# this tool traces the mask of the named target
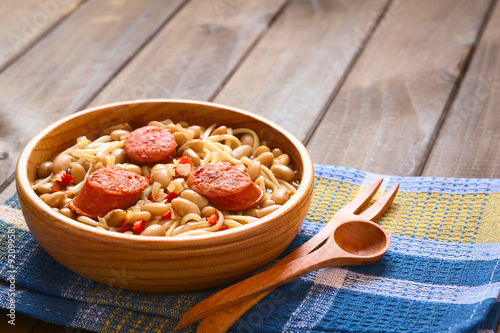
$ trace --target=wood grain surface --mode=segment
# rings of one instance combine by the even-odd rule
[[[369,1],[315,1],[299,0],[290,2],[273,26],[215,98],[215,102],[237,106],[259,114],[279,123],[297,136],[300,140],[304,140],[314,127],[318,117],[327,105],[349,67],[369,36],[379,16],[384,12],[387,1],[383,0]]]
[[[500,6],[497,4],[463,81],[458,94],[432,148],[431,153],[423,171],[423,176],[434,176],[480,178],[500,178],[500,172],[500,81],[500,43]]]
[[[411,0],[395,2],[363,52],[355,67],[323,118],[307,146],[315,162],[352,167],[379,173],[403,175],[418,175],[422,169],[439,125],[463,70],[465,61],[473,48],[480,27],[489,8],[490,1],[433,1],[417,2]]]
[[[13,0],[3,0],[0,9],[2,14],[2,20],[0,20],[0,72],[13,61],[17,59],[22,53],[28,49],[57,24],[81,4],[83,0],[48,1],[30,0],[23,1]]]
[[[82,108],[102,87],[110,79],[133,57],[143,44],[157,32],[180,5],[181,1],[171,1],[167,7],[162,0],[134,1],[107,1],[89,1],[82,5],[72,16],[56,27],[46,36],[0,75],[0,104],[2,108],[0,115],[0,190],[4,183],[14,172],[17,157],[27,141],[43,128],[61,117],[72,113]]]
[[[266,30],[283,5],[285,0],[262,1],[254,0],[234,3],[234,8],[228,5],[216,7],[212,1],[196,0],[186,5],[130,63],[120,73],[90,104],[94,106],[116,101],[146,98],[182,98],[200,100],[210,100],[233,72]]]

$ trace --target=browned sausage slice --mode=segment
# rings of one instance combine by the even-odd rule
[[[69,203],[69,208],[80,214],[94,219],[99,216],[103,216],[110,211],[114,209],[125,209],[135,204],[139,198],[141,193],[149,184],[149,179],[118,167],[111,168],[102,168],[90,174],[87,180],[76,197]]]
[[[213,206],[220,209],[229,210],[244,210],[255,206],[261,199],[264,193],[262,189],[253,183],[249,175],[229,164],[225,163],[216,163],[214,164],[199,167],[190,172],[187,179],[187,185],[193,190],[206,197]]]
[[[175,156],[175,149],[177,145],[175,139],[170,130],[154,126],[144,126],[129,133],[125,141],[124,147],[127,154],[132,160],[142,164],[167,163],[171,161]]]

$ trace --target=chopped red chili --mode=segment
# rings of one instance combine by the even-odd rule
[[[190,164],[191,167],[193,167],[193,163],[191,159],[189,157],[185,156],[182,156],[177,159],[177,160],[179,163],[180,164]]]
[[[208,219],[208,223],[212,225],[218,224],[217,223],[219,219],[219,217],[217,213],[215,213],[211,215]]]
[[[56,183],[62,186],[65,186],[69,184],[74,182],[73,176],[72,176],[68,174],[67,175],[65,171],[62,171],[57,174]]]
[[[122,219],[124,220],[121,220],[121,227],[115,231],[118,231],[116,232],[124,233],[126,231],[130,230],[128,223],[128,221],[126,219]]]
[[[171,201],[179,196],[180,195],[174,192],[170,192],[172,193],[169,193],[166,197],[168,203],[172,202]]]
[[[146,225],[146,221],[143,219],[142,219],[134,222],[133,227],[133,233],[136,234],[141,234],[143,230],[144,230]]]
[[[229,229],[228,228],[224,226],[223,226],[218,230],[221,231]]]
[[[170,220],[172,217],[172,211],[170,210],[168,211],[164,214],[161,216],[161,220]]]

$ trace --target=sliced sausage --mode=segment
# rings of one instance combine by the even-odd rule
[[[104,216],[113,209],[125,209],[135,204],[139,198],[142,192],[149,184],[149,179],[118,167],[111,168],[102,168],[90,174],[87,180],[76,197],[68,204],[70,208],[79,214],[93,218],[100,216]]]
[[[252,182],[252,183],[241,191],[232,195],[225,196],[219,197],[212,197],[208,198],[210,202],[213,206],[222,210],[230,210],[234,211],[245,210],[257,205],[264,195],[264,191],[258,186]]]
[[[130,159],[141,164],[167,163],[172,161],[175,156],[175,149],[177,144],[173,135],[170,130],[154,126],[144,126],[133,131],[128,135],[125,141],[124,147],[127,154]]]
[[[206,197],[214,207],[225,210],[244,210],[254,206],[260,201],[264,193],[262,189],[253,183],[249,175],[229,164],[225,163],[217,163],[209,165],[202,166],[195,169],[188,174],[187,185],[196,192]]]

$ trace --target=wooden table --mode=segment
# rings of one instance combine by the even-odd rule
[[[336,1],[306,0],[169,0],[2,0],[0,8],[4,14],[0,26],[0,191],[12,191],[16,161],[22,148],[34,134],[57,119],[88,107],[116,101],[145,98],[181,98],[212,101],[252,111],[275,121],[288,129],[307,145],[314,162],[356,168],[377,173],[405,176],[500,178],[500,5],[494,0],[340,0]],[[63,332],[74,331],[18,314],[15,327],[8,326],[4,310],[0,326],[1,332]]]

